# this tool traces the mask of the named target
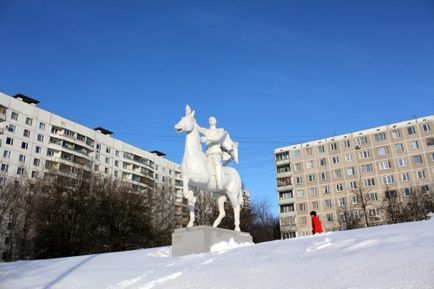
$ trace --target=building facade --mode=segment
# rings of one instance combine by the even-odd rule
[[[4,184],[7,179],[35,179],[53,173],[80,178],[79,177],[96,173],[131,183],[132,188],[139,192],[148,188],[153,188],[157,186],[163,190],[174,195],[169,198],[172,200],[167,209],[175,212],[176,223],[178,227],[183,223],[182,209],[183,204],[182,193],[182,178],[179,164],[165,158],[163,153],[156,151],[149,152],[112,137],[112,133],[106,129],[99,127],[94,130],[37,107],[38,101],[29,97],[19,94],[12,97],[0,92],[0,185]],[[0,252],[2,243],[0,239]]]
[[[360,219],[364,211],[372,225],[384,224],[385,216],[382,207],[384,200],[392,195],[402,199],[410,196],[415,188],[427,192],[434,182],[434,115],[332,137],[275,149],[275,159],[278,199],[280,214],[281,238],[291,238],[311,234],[310,211],[316,211],[320,217],[325,231],[345,229],[342,225],[348,213],[355,219]],[[366,197],[365,208],[362,213],[359,195]]]

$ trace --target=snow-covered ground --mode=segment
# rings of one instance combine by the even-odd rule
[[[414,289],[434,288],[434,218],[428,221],[408,223],[356,230],[330,233],[302,238],[277,241],[229,249],[219,245],[219,251],[205,254],[198,254],[181,257],[170,257],[170,247],[45,260],[25,261],[0,264],[0,289],[39,288],[47,289],[62,288],[68,289],[103,288],[115,289],[186,288],[215,289],[254,288],[316,288],[397,288]]]

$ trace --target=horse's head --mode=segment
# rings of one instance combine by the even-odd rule
[[[184,132],[188,133],[194,130],[196,123],[194,116],[195,115],[195,111],[191,111],[191,109],[188,104],[187,106],[186,104],[186,112],[185,116],[181,118],[181,120],[175,125],[175,129],[179,132]]]

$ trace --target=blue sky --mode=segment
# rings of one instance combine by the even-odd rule
[[[198,122],[205,127],[209,115],[217,116],[218,125],[228,130],[233,139],[240,141],[240,173],[253,199],[268,199],[277,215],[277,200],[273,159],[274,148],[413,118],[433,114],[434,100],[434,3],[428,0],[402,1],[135,1],[105,1],[0,0],[0,91],[13,95],[19,92],[40,100],[40,107],[91,127],[102,126],[115,132],[115,137],[147,150],[157,149],[166,153],[168,158],[178,162],[182,159],[184,136],[176,133],[172,127],[184,113],[185,104],[190,104],[196,112]]]

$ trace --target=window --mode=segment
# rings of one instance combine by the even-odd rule
[[[337,150],[337,143],[335,142],[333,143],[331,143],[330,146],[330,150],[332,151]]]
[[[10,124],[6,126],[8,132],[14,133],[16,129],[16,126],[12,124]]]
[[[334,175],[334,178],[341,178],[341,170],[339,169],[337,169],[333,171]]]
[[[355,175],[355,169],[354,167],[350,167],[346,169],[347,173],[348,176],[352,176]]]
[[[301,189],[297,190],[296,191],[297,197],[303,198],[304,196],[304,191]]]
[[[280,208],[280,212],[283,213],[293,212],[295,211],[294,208],[294,204],[287,204],[285,205],[281,205]]]
[[[11,154],[11,152],[7,150],[4,150],[3,157],[6,158],[10,158]]]
[[[318,201],[313,201],[312,204],[312,208],[315,209],[319,209],[319,205]]]
[[[374,135],[375,141],[378,142],[386,140],[386,133],[384,132],[380,132],[382,133],[378,133]]]
[[[426,123],[422,125],[422,128],[424,132],[429,132],[431,130],[430,125],[429,123]]]
[[[114,165],[117,167],[119,167],[119,161],[117,160],[115,160]]]
[[[344,207],[346,203],[345,201],[345,197],[340,197],[342,198],[338,198],[336,199],[337,203],[337,206],[342,207]]]
[[[279,166],[278,165],[277,170],[278,175],[279,173],[283,173],[290,172],[290,167],[289,165],[285,165],[283,166]],[[118,166],[118,161],[115,161],[115,166]]]
[[[377,155],[380,156],[386,155],[388,152],[388,147],[380,147],[378,148],[377,149]]]
[[[104,169],[105,174],[109,174],[109,169],[107,168]]]
[[[295,172],[300,171],[302,170],[302,164],[300,163],[295,163],[294,166],[294,171],[297,171]]]
[[[11,112],[11,119],[16,120],[17,122],[18,118],[18,114],[15,112]]]
[[[40,122],[39,125],[39,129],[44,130],[45,130],[46,125],[44,124],[46,123]]]
[[[7,164],[1,164],[0,169],[2,172],[8,172],[9,165]]]
[[[306,164],[306,169],[312,169],[313,167],[313,161],[311,160],[312,161],[307,161]]]
[[[7,137],[6,142],[6,144],[11,145],[13,145],[13,139],[9,137]]]
[[[413,195],[412,188],[404,188],[404,194],[407,198],[408,197]]]
[[[345,140],[343,141],[344,147],[344,148],[348,148],[351,147],[351,142],[349,140]]]
[[[383,170],[390,169],[392,165],[391,166],[391,161],[382,161],[378,163],[380,171],[381,170]]]
[[[110,150],[111,151],[109,147],[106,147],[106,153],[109,154],[110,154]]]
[[[352,155],[350,154],[346,154],[345,156],[345,160],[348,161],[352,161]]]
[[[311,187],[313,188],[309,188],[309,192],[311,196],[317,196],[317,191],[315,187]]]
[[[26,129],[24,129],[23,134],[23,136],[29,138],[30,136],[30,131]]]
[[[395,139],[399,138],[400,136],[400,130],[398,129],[394,130],[392,132],[392,138]]]
[[[105,159],[105,163],[108,164],[110,163],[110,160],[107,156]]]
[[[311,182],[315,181],[315,174],[309,174],[308,177],[308,181]]]
[[[21,162],[25,162],[26,156],[22,154],[20,154],[19,157],[19,161]]]
[[[27,125],[31,126],[33,121],[33,119],[28,117],[26,117],[26,122],[25,120],[26,125]]]
[[[427,176],[426,175],[424,170],[420,170],[422,171],[418,171],[416,172],[418,180],[419,179],[423,179]]]
[[[379,214],[377,208],[372,208],[374,209],[369,209],[369,216],[371,217],[375,217],[379,216]]]
[[[332,201],[331,199],[327,199],[325,200],[324,201],[324,207],[327,208],[332,208]]]
[[[365,164],[367,165],[362,165],[361,168],[361,172],[363,173],[367,173],[373,171],[373,167],[372,164]]]
[[[320,153],[324,153],[325,151],[325,149],[323,145],[319,146],[318,147],[318,152]]]
[[[338,183],[337,185],[336,183],[336,192],[340,192],[343,191],[344,187],[342,183]]]
[[[385,193],[386,198],[389,199],[396,199],[397,197],[397,191],[395,190],[386,190]]]
[[[352,210],[353,219],[358,220],[360,220],[360,211],[358,210],[354,210],[353,212]]]
[[[320,172],[320,179],[323,180],[327,180],[327,172]]]
[[[413,160],[415,164],[422,164],[422,156],[420,155],[415,155],[414,157],[413,155]]]
[[[410,144],[411,149],[412,149],[414,150],[419,148],[419,145],[417,140],[413,141],[411,141]]]
[[[356,196],[352,196],[351,199],[351,201],[353,205],[358,204],[358,197]]]
[[[277,186],[279,187],[283,186],[292,185],[291,179],[290,177],[287,177],[283,178],[277,178]]]
[[[410,177],[408,172],[403,173],[401,175],[402,181],[406,182],[410,180]]]
[[[409,126],[411,127],[407,127],[407,129],[408,135],[412,135],[416,133],[415,127],[413,126]]]
[[[375,192],[371,193],[370,193],[366,196],[368,196],[368,201],[378,201],[378,194]]]
[[[329,222],[333,222],[333,213],[327,213],[326,216],[326,221]]]
[[[365,151],[360,151],[359,153],[359,157],[362,159],[368,158],[372,155],[370,155],[370,150],[363,150]]]
[[[399,167],[403,167],[407,164],[406,163],[404,158],[402,158],[398,159],[398,161]]]
[[[302,176],[296,176],[295,179],[295,183],[298,184],[302,184]]]
[[[324,185],[322,188],[323,194],[329,194],[330,193],[330,189],[329,185]]]
[[[332,159],[332,163],[335,164],[339,163],[339,157],[337,156],[333,156]]]
[[[326,160],[327,159],[323,158],[319,160],[319,166],[326,166]]]
[[[434,137],[428,137],[430,138],[426,138],[426,145],[429,146],[433,146],[434,144]]]
[[[398,143],[394,145],[395,149],[396,152],[399,153],[404,151],[404,147],[402,143]]]
[[[366,187],[376,186],[375,185],[375,179],[373,178],[368,178],[370,179],[365,179],[363,180],[365,188]]]
[[[26,142],[22,142],[21,147],[23,149],[27,149],[28,147],[28,143]]]
[[[276,156],[276,161],[281,161],[289,159],[289,152],[287,151],[285,152],[277,153]],[[118,157],[119,155],[119,150],[118,152],[117,150],[115,155]],[[97,150],[99,145],[97,143]]]
[[[41,153],[42,148],[39,146],[35,146],[35,153],[39,154],[40,153]]]
[[[40,159],[35,158],[33,162],[34,167],[35,166],[39,166],[40,164]]]
[[[394,181],[393,176],[391,175],[387,175],[382,177],[383,178],[383,182],[386,186],[388,184],[392,184]]]
[[[37,178],[38,176],[38,172],[36,171],[32,171],[31,177],[33,178]]]
[[[352,189],[356,189],[357,187],[357,182],[356,181],[352,181],[349,183],[349,187]]]
[[[361,137],[358,137],[356,140],[357,144],[360,145],[364,145],[368,143],[368,138],[365,136]]]
[[[280,192],[279,195],[280,199],[289,199],[293,198],[293,193],[291,190],[289,191]]]
[[[16,174],[19,175],[25,174],[24,173],[24,168],[20,167],[18,167],[17,170]]]

